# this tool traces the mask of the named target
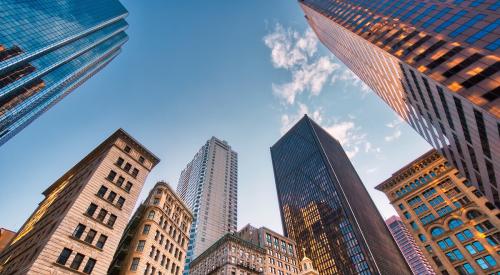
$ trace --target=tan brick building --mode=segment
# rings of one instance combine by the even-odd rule
[[[207,249],[190,263],[190,275],[197,275],[215,274],[226,275],[245,275],[264,274],[264,261],[266,254],[266,250],[251,242],[247,241],[233,233],[228,233]]]
[[[283,236],[265,227],[256,228],[248,224],[239,231],[238,235],[242,238],[255,244],[266,250],[266,255],[264,263],[264,274],[275,275],[273,274],[286,275],[298,274],[299,270],[296,249],[296,244],[293,240]]]
[[[0,228],[0,254],[3,250],[10,242],[14,237],[16,233],[17,232],[14,232],[4,228]]]
[[[183,202],[172,189],[167,182],[159,181],[150,192],[148,197],[137,210],[128,225],[123,235],[118,249],[109,270],[108,274],[152,274],[156,275],[171,274],[179,275],[183,272],[187,248],[189,241],[189,232],[193,217],[191,213]]]
[[[480,191],[464,178],[441,156],[435,150],[431,150],[395,173],[388,179],[375,188],[386,194],[432,266],[440,274],[499,274],[500,270],[500,212]]]
[[[31,274],[36,275],[55,274],[106,274],[114,253],[134,207],[145,180],[152,169],[160,160],[120,128],[54,183],[44,192],[45,198],[24,225],[10,244],[0,257],[0,274]]]

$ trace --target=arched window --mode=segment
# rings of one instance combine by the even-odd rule
[[[466,217],[470,220],[478,217],[482,215],[481,214],[479,211],[475,210],[470,210],[472,211],[467,212]]]
[[[450,229],[451,230],[452,230],[464,224],[463,223],[461,220],[457,219],[453,219],[449,221],[448,225]]]
[[[422,184],[423,184],[427,181],[425,179],[421,177],[420,179],[419,179]]]
[[[423,234],[419,234],[418,236],[421,241],[424,242],[426,241],[426,239],[424,235]]]
[[[430,181],[431,179],[431,177],[427,174],[424,175],[424,176],[426,180],[426,181]]]
[[[155,215],[155,211],[151,210],[148,215],[148,219],[153,219]]]
[[[418,186],[420,184],[419,180],[415,180],[415,184]]]
[[[431,230],[431,234],[433,237],[437,237],[443,234],[444,232],[444,230],[440,227],[436,227]]]
[[[432,177],[436,177],[436,172],[435,171],[431,171],[430,174]]]

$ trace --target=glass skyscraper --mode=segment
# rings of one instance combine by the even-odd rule
[[[193,221],[189,235],[189,241],[184,274],[189,274],[189,266],[192,261],[226,234],[236,232],[237,228],[237,194],[238,158],[237,154],[226,141],[223,141],[215,137],[213,137],[206,142],[196,154],[192,160],[181,173],[177,188],[177,192],[179,196],[186,204],[193,214]]]
[[[2,0],[0,6],[0,145],[3,144],[35,119],[100,70],[119,54],[121,47],[128,39],[124,31],[128,26],[124,19],[128,13],[118,0],[83,1],[79,0],[44,1],[36,0]]]
[[[373,202],[339,142],[305,115],[301,120],[280,139],[271,149],[271,153],[284,233],[288,237],[296,241],[299,258],[303,257],[303,248],[312,260],[319,273],[324,275],[339,274],[412,274]]]
[[[499,2],[479,0],[430,0],[424,1],[406,0],[299,0],[300,4],[310,25],[321,41],[327,47],[426,140],[451,162],[500,208],[499,190],[500,186],[500,72],[500,61]]]

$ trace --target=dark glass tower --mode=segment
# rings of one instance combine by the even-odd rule
[[[367,191],[338,141],[331,136],[308,117],[305,116],[271,148],[271,152],[283,226],[284,234],[297,242],[297,252],[302,253],[303,247],[321,274],[412,274],[391,236]]]
[[[124,19],[128,13],[118,0],[83,1],[78,0],[41,1],[37,0],[5,0],[0,3],[0,146],[55,104],[110,62],[120,51],[121,46],[128,40],[125,31],[127,24]]]

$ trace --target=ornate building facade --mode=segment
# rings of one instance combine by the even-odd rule
[[[272,274],[287,275],[297,274],[299,271],[296,249],[296,243],[291,239],[283,236],[265,227],[256,228],[248,224],[239,231],[238,234],[241,238],[253,243],[266,250],[266,256],[264,260],[264,274],[274,275]]]
[[[106,274],[122,234],[126,226],[147,176],[153,167],[158,163],[159,159],[124,131],[120,128],[43,192],[45,198],[19,231],[8,247],[0,254],[0,274],[4,275],[34,274]]]
[[[192,215],[187,207],[170,186],[167,182],[159,181],[153,188],[146,199],[136,211],[129,223],[121,239],[120,243],[108,272],[108,274],[153,274],[158,275],[165,274],[182,274],[189,240],[189,231],[192,221]]]
[[[500,270],[500,211],[474,186],[466,179],[435,150],[431,150],[395,173],[388,179],[375,188],[385,193],[401,217],[404,223],[435,270],[443,274],[497,274]]]
[[[190,269],[190,275],[197,275],[215,274],[226,275],[238,275],[242,274],[251,275],[264,274],[264,261],[266,254],[266,250],[251,242],[245,240],[233,233],[228,233],[211,246],[191,262]]]

